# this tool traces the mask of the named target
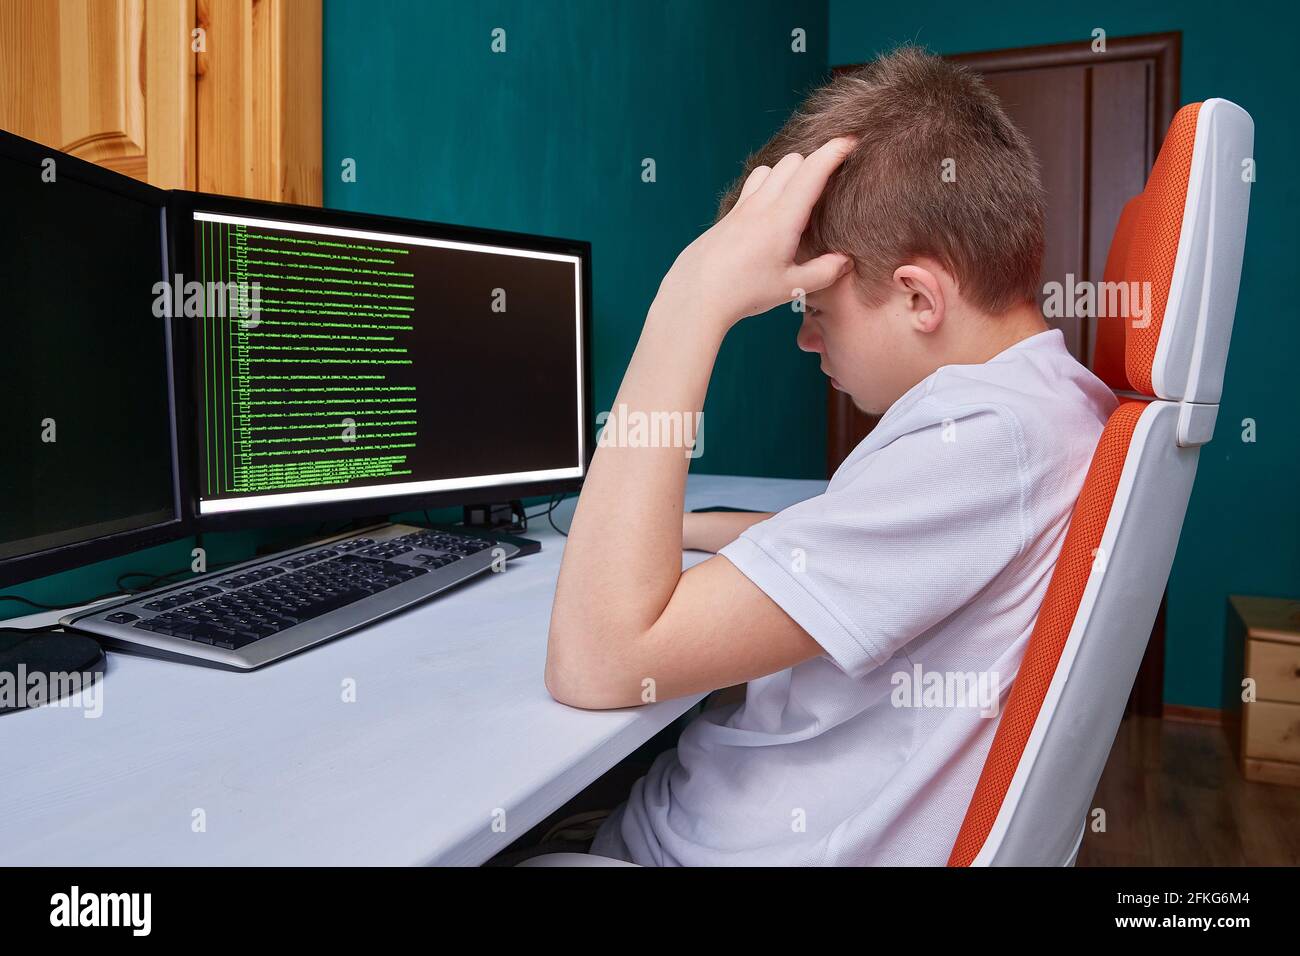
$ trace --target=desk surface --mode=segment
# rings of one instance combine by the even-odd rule
[[[52,706],[0,716],[0,750],[7,762],[0,797],[0,865],[386,865],[483,863],[695,704],[693,697],[620,711],[586,712],[557,704],[542,683],[548,617],[564,540],[544,520],[533,522],[529,535],[543,541],[543,551],[383,622],[249,674],[110,653],[98,719],[80,709]],[[687,508],[719,504],[774,511],[821,492],[825,482],[692,475],[688,486]],[[557,524],[568,526],[573,500],[556,509]],[[344,682],[355,682],[355,702],[344,703]],[[199,809],[206,828],[194,832]],[[33,615],[28,625],[58,615]]]

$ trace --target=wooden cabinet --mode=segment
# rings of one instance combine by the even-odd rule
[[[164,188],[188,188],[248,197],[316,204],[321,202],[321,0],[0,0],[0,128]]]
[[[1230,621],[1230,647],[1234,643],[1231,634],[1239,635],[1244,678],[1253,681],[1254,701],[1243,701],[1241,715],[1241,763],[1243,775],[1249,780],[1300,786],[1300,601],[1269,598],[1233,596],[1230,601],[1235,619]]]
[[[321,0],[198,0],[197,20],[207,33],[206,50],[197,54],[198,187],[201,191],[315,205],[322,203]]]

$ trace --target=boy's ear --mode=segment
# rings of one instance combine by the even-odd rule
[[[946,316],[946,303],[943,288],[938,276],[931,270],[918,265],[910,264],[898,267],[893,274],[893,282],[903,298],[905,313],[915,331],[930,333],[938,329]]]

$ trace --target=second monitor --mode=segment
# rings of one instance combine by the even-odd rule
[[[501,500],[577,487],[587,464],[586,244],[510,234],[476,232],[403,220],[187,195],[178,214],[179,261],[193,263],[192,275],[207,290],[198,314],[187,321],[192,366],[193,470],[196,515],[223,524],[265,516],[376,514],[467,499]]]

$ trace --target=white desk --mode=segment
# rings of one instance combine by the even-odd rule
[[[564,540],[542,519],[528,533],[543,541],[543,551],[386,621],[248,674],[109,653],[101,717],[89,720],[80,709],[47,707],[0,716],[0,750],[6,765],[0,793],[0,865],[358,865],[479,864],[504,848],[692,706],[696,697],[620,711],[586,712],[554,703],[542,682],[549,611]],[[687,508],[718,504],[774,511],[821,492],[825,482],[695,476],[688,483]],[[557,511],[556,522],[567,528],[574,502],[566,501]],[[344,680],[355,680],[356,702],[342,702]],[[205,811],[206,831],[192,831],[195,809]],[[10,625],[37,624],[58,615],[33,615]],[[493,831],[493,818],[505,811],[505,832]]]

